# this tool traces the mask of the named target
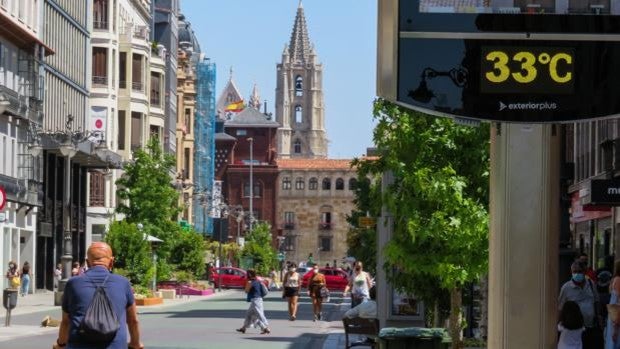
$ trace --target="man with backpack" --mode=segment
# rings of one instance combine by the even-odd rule
[[[126,278],[110,273],[114,259],[111,248],[108,244],[101,242],[95,242],[88,248],[87,255],[88,270],[84,274],[73,277],[68,280],[64,290],[62,306],[63,314],[59,330],[59,335],[53,346],[54,349],[64,348],[73,349],[102,348],[111,349],[140,349],[144,347],[140,340],[140,333],[136,307],[130,283]]]

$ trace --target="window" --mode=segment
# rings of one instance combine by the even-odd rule
[[[132,90],[142,92],[144,92],[143,75],[142,59],[142,55],[136,54],[132,54]]]
[[[239,129],[237,130],[236,131],[236,136],[246,136],[247,134],[247,130],[243,129]]]
[[[332,251],[331,250],[331,237],[320,237],[320,242],[319,249],[324,252]]]
[[[284,212],[284,229],[289,230],[290,230],[294,229],[295,225],[295,213],[290,211],[286,211],[288,212]]]
[[[291,188],[291,181],[289,177],[284,177],[282,183],[282,189],[285,190],[290,190]]]
[[[349,182],[348,186],[349,190],[356,190],[357,188],[357,179],[355,178],[351,178],[350,180],[349,178]]]
[[[192,115],[190,107],[185,109],[184,119],[186,131],[188,134],[192,133],[191,128],[191,115]]]
[[[184,179],[189,179],[190,175],[190,161],[191,157],[190,150],[189,148],[185,148],[184,151],[184,175]]]
[[[314,177],[309,180],[309,190],[317,190],[318,188],[318,182],[317,178],[314,178]]]
[[[93,28],[96,30],[108,30],[108,0],[94,0],[93,5]]]
[[[331,180],[328,178],[324,178],[322,181],[322,190],[330,190],[331,188]]]
[[[134,150],[142,146],[142,114],[138,112],[131,112],[131,149]]]
[[[305,182],[303,178],[302,177],[298,177],[295,182],[295,189],[297,190],[301,190],[305,189]]]
[[[295,154],[300,154],[301,152],[301,141],[298,139],[297,138],[294,142],[294,144],[293,148]]]
[[[108,82],[107,69],[107,49],[103,47],[92,47],[92,83],[93,87],[106,87]]]
[[[295,249],[295,237],[297,236],[291,235],[286,235],[283,244],[283,249],[286,251],[294,251]]]
[[[253,197],[261,197],[261,187],[259,182],[254,182],[253,185],[254,186]],[[247,183],[244,183],[243,192],[244,197],[250,197],[250,186],[249,182],[245,182]]]
[[[151,73],[150,99],[150,104],[153,106],[160,108],[161,106],[161,75],[158,73]]]
[[[90,206],[95,207],[103,207],[105,204],[105,182],[103,173],[96,171],[90,172]]]
[[[125,127],[126,129],[125,122],[125,111],[123,110],[119,110],[118,113],[118,150],[125,150]]]
[[[119,88],[126,88],[127,78],[127,56],[126,52],[120,52],[119,61]]]
[[[335,188],[337,190],[344,190],[344,180],[342,178],[338,178],[336,179]]]
[[[295,108],[295,122],[298,124],[302,123],[303,119],[302,118],[302,107],[298,105]]]
[[[321,223],[331,223],[331,217],[332,215],[330,211],[323,211],[325,212],[321,212]]]
[[[295,80],[295,95],[299,97],[302,96],[303,96],[303,80],[301,76],[299,75],[298,75]]]

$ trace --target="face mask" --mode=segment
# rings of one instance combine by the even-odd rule
[[[584,281],[585,279],[585,275],[582,273],[573,273],[572,276],[572,280],[578,283],[580,283]]]
[[[319,271],[319,269],[318,268],[314,268],[313,271],[314,273],[318,273]]]

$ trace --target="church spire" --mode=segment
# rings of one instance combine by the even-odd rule
[[[249,106],[255,109],[260,111],[261,104],[257,86],[255,83],[249,100]]]
[[[298,7],[290,42],[289,46],[291,62],[296,63],[304,63],[308,62],[310,50],[310,42],[303,8],[301,0],[300,1]]]

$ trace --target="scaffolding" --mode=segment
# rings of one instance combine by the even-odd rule
[[[213,193],[215,153],[215,97],[216,65],[207,58],[196,64],[196,88],[197,92],[196,99],[195,128],[194,174],[195,186],[193,202],[194,227],[197,232],[207,235],[212,235],[213,229],[213,220],[210,214]]]

